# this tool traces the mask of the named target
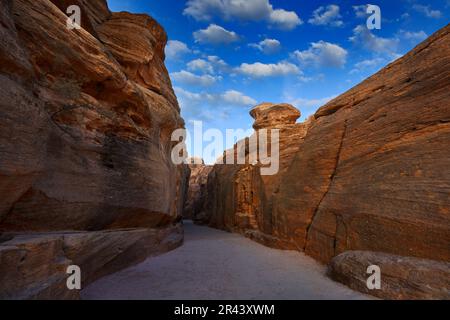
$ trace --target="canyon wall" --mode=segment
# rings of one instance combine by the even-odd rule
[[[212,169],[212,166],[206,165],[205,164],[202,158],[188,158],[187,161],[190,172],[189,186],[185,204],[184,203],[183,218],[185,219],[197,221],[199,223],[203,222],[204,210],[204,204],[206,200],[207,192],[207,186],[208,176]]]
[[[83,286],[99,277],[180,245],[183,239],[181,219],[187,184],[188,168],[173,165],[170,156],[172,130],[185,127],[164,61],[167,37],[162,27],[150,16],[110,12],[105,0],[39,0],[0,1],[0,118],[2,122],[0,128],[0,298],[76,298],[79,292],[66,289],[66,266],[73,265],[81,266]],[[67,29],[66,8],[74,3],[82,8],[81,29]]]
[[[206,223],[214,227],[242,233],[266,245],[278,248],[299,250],[330,266],[330,274],[336,279],[365,292],[384,298],[450,298],[450,286],[446,280],[450,275],[450,128],[450,26],[448,25],[401,58],[392,63],[357,86],[320,108],[311,120],[303,124],[296,124],[293,131],[280,132],[281,171],[275,176],[261,176],[260,165],[216,165],[209,176],[206,206],[209,218]],[[255,130],[265,127],[282,128],[286,125],[292,125],[293,118],[285,117],[276,120],[270,115],[291,110],[287,105],[261,105],[251,115],[256,117]],[[389,270],[392,283],[381,290],[369,291],[365,285],[367,262],[379,262],[381,267]],[[414,265],[409,260],[398,258],[407,256],[422,261],[417,265],[421,272],[428,268],[427,276],[433,274],[438,278],[427,287],[414,276],[418,271],[401,264]],[[344,261],[364,274],[341,273],[352,268],[341,266]],[[349,254],[354,251],[371,254]],[[283,152],[289,154],[284,160]]]

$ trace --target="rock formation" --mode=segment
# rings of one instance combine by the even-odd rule
[[[190,175],[189,186],[183,213],[183,218],[185,219],[194,220],[200,223],[204,220],[204,205],[207,195],[206,191],[208,176],[212,169],[212,166],[205,165],[203,159],[199,158],[191,158],[187,160],[190,171]]]
[[[444,169],[450,165],[450,122],[450,33],[449,25],[410,52],[362,83],[318,110],[315,116],[316,120],[282,182],[273,213],[277,235],[295,244],[320,261],[328,262],[335,256],[347,250],[365,250],[446,261],[450,261],[450,171]]]
[[[180,245],[184,236],[180,224],[187,181],[187,167],[173,165],[170,156],[172,131],[184,125],[164,62],[164,49],[167,37],[162,27],[150,16],[110,12],[105,0],[14,0],[0,2],[0,116],[2,123],[0,127],[0,298],[76,298],[77,292],[66,289],[66,266],[74,264],[81,266],[83,286],[101,276]],[[82,29],[67,29],[66,8],[74,3],[82,8]]]
[[[387,299],[449,299],[450,295],[450,263],[432,260],[401,256],[384,253],[367,251],[347,251],[333,258],[329,267],[329,274],[332,279],[346,284],[353,289],[382,298]],[[380,283],[381,285],[379,290],[369,290],[367,284],[367,279],[370,274],[367,273],[367,267],[375,265],[380,268],[381,274]]]
[[[255,131],[254,135],[258,135],[260,130],[278,129],[280,138],[279,145],[279,172],[274,175],[261,175],[260,171],[263,166],[259,154],[253,155],[258,161],[254,164],[250,164],[250,154],[258,151],[249,148],[249,142],[254,136],[246,140],[246,164],[217,164],[209,175],[205,211],[207,218],[207,222],[210,226],[243,233],[264,243],[277,247],[279,239],[272,238],[272,221],[271,216],[273,195],[278,191],[280,179],[289,166],[300,147],[312,120],[304,123],[296,123],[297,119],[301,116],[300,112],[292,106],[287,104],[275,104],[265,103],[255,107],[250,113],[255,120],[254,127]],[[225,151],[223,163],[229,154],[234,154],[236,161],[238,150],[237,146],[231,150]],[[268,142],[268,155],[270,156],[272,148]]]
[[[215,165],[209,177],[206,205],[210,226],[243,233],[269,246],[302,251],[324,263],[347,251],[357,251],[344,258],[335,258],[332,263],[332,277],[360,290],[361,278],[367,279],[366,269],[369,262],[379,262],[390,277],[384,291],[375,294],[381,297],[392,298],[450,298],[448,282],[430,281],[427,286],[415,276],[405,276],[402,272],[418,261],[417,267],[428,277],[435,271],[442,277],[449,276],[443,271],[450,260],[450,157],[450,32],[449,24],[404,56],[352,89],[320,108],[312,119],[304,124],[293,124],[298,116],[290,106],[263,104],[251,113],[256,118],[255,129],[280,126],[280,173],[274,176],[260,176],[260,165]],[[350,264],[356,267],[349,274]]]

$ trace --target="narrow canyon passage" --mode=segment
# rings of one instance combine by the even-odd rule
[[[369,298],[325,277],[325,267],[299,252],[270,249],[239,235],[196,225],[189,221],[185,221],[185,244],[172,252],[148,259],[140,264],[103,278],[93,283],[82,291],[82,299],[249,299],[366,299]]]

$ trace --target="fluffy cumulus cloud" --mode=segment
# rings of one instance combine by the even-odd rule
[[[283,9],[274,9],[268,0],[189,0],[183,14],[190,16],[199,21],[210,21],[215,17],[219,17],[225,20],[239,19],[245,21],[266,21],[271,25],[280,29],[290,30],[304,23],[294,11],[287,11]]]
[[[239,66],[241,67],[235,68],[237,72],[244,75],[256,78],[279,76],[296,75],[301,74],[300,69],[295,65],[291,63],[285,62],[280,62],[276,64],[265,64],[258,62],[252,64],[244,63]]]
[[[304,65],[312,65],[318,67],[342,67],[346,64],[346,60],[348,55],[348,51],[338,45],[323,41],[311,43],[311,44],[309,49],[302,51],[296,50],[292,55],[292,57]]]
[[[442,17],[442,13],[441,11],[432,9],[430,6],[416,4],[412,6],[414,10],[423,14],[427,17],[429,18],[438,19]]]
[[[220,77],[216,77],[209,75],[196,75],[190,72],[183,70],[182,71],[171,73],[170,75],[173,80],[178,83],[194,86],[210,86],[214,84],[221,79]]]
[[[387,38],[379,37],[374,35],[368,30],[366,26],[360,25],[353,30],[353,36],[348,39],[357,46],[361,46],[367,50],[371,51],[374,53],[386,53],[391,55],[395,55],[398,49],[399,43],[400,42],[398,38]]]
[[[180,41],[176,40],[169,40],[167,44],[165,51],[166,57],[170,59],[176,59],[182,56],[182,55],[190,53],[191,51],[186,44]]]
[[[256,104],[257,102],[253,98],[249,97],[238,91],[234,90],[229,90],[219,96],[225,102],[231,105],[244,106],[252,106]]]
[[[340,7],[336,5],[329,5],[325,7],[322,6],[315,10],[311,19],[307,20],[310,24],[323,26],[340,27],[345,23],[341,20],[342,16],[340,14]]]
[[[419,42],[425,40],[428,36],[423,30],[415,32],[400,30],[399,32],[399,36],[405,39],[410,40],[415,42]]]
[[[219,109],[223,111],[231,107],[250,107],[256,105],[257,101],[241,92],[234,90],[229,90],[224,92],[214,93],[208,93],[204,92],[196,93],[175,86],[174,89],[183,112],[185,116],[187,116],[189,120],[211,120],[217,118],[217,112]]]
[[[272,54],[277,53],[281,48],[281,42],[275,39],[266,39],[258,43],[253,43],[248,45],[251,47],[257,49],[266,54]]]
[[[199,72],[205,74],[214,74],[226,72],[229,70],[228,64],[217,56],[206,56],[208,57],[193,60],[187,63],[187,67],[189,71],[195,72]]]
[[[303,23],[303,22],[294,11],[287,11],[283,9],[278,9],[270,12],[269,18],[269,22],[276,28],[283,30],[292,30]]]
[[[220,44],[229,44],[235,42],[239,40],[239,36],[233,31],[229,31],[222,27],[215,24],[210,24],[206,29],[202,29],[195,32],[193,34],[195,41],[199,43],[208,43],[217,45]]]
[[[197,71],[199,72],[213,74],[214,72],[214,68],[210,62],[206,60],[202,59],[196,59],[187,63],[187,67],[189,71]]]

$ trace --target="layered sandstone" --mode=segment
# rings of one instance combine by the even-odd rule
[[[272,238],[272,220],[271,216],[273,195],[278,192],[280,177],[284,174],[300,147],[312,120],[302,123],[295,123],[302,113],[294,107],[287,104],[280,104],[264,103],[255,107],[249,114],[255,119],[254,126],[255,132],[253,136],[240,142],[232,149],[225,152],[223,160],[224,164],[216,164],[209,175],[205,210],[208,222],[210,226],[243,233],[270,245],[277,246],[277,244],[271,244]],[[279,171],[273,175],[261,175],[261,169],[268,166],[265,161],[272,156],[273,149],[271,143],[272,130],[278,130],[279,138],[279,156],[277,160],[279,164]],[[239,150],[240,143],[245,143],[245,164],[226,164],[227,155],[233,154],[236,163]],[[267,134],[267,158],[258,152],[260,141],[259,135],[262,130]],[[257,148],[251,148],[249,144],[254,139],[258,139]],[[251,159],[256,159],[255,163],[251,163]]]
[[[367,251],[348,251],[333,258],[330,264],[328,273],[331,278],[347,285],[353,289],[385,299],[450,299],[450,263],[440,261],[401,256],[384,253]],[[373,289],[371,291],[367,285],[367,279],[371,273],[367,274],[367,268],[374,265],[378,266],[381,272],[380,279],[380,289]]]
[[[450,261],[450,171],[445,169],[450,165],[450,98],[450,26],[447,26],[410,52],[351,90],[322,107],[315,115],[316,121],[310,129],[301,148],[283,179],[274,210],[274,224],[279,236],[301,247],[310,255],[324,262],[347,250],[368,250],[436,260]]]
[[[415,295],[410,292],[426,284],[415,277],[404,278],[401,272],[422,258],[421,270],[430,277],[436,266],[448,266],[450,258],[450,170],[450,94],[450,26],[448,25],[407,54],[357,86],[321,108],[310,121],[280,135],[280,174],[273,176],[261,176],[259,164],[235,165],[216,165],[209,176],[207,204],[210,226],[241,232],[265,244],[279,248],[300,250],[324,263],[329,263],[335,256],[348,251],[366,251],[392,255],[396,257],[413,257],[418,260],[395,258],[397,268],[381,258],[375,261],[391,266],[388,290],[380,293],[379,297],[394,298],[413,297],[448,298],[448,284],[437,285],[437,281],[430,281],[427,293]],[[264,104],[251,114],[256,116],[255,130],[270,127],[285,129],[285,121],[290,127],[295,120],[295,111],[285,105],[274,106]],[[356,267],[353,273],[334,277],[348,284],[369,276]],[[342,260],[338,259],[333,262],[333,270],[348,270],[352,267],[339,266]],[[286,148],[290,149],[286,158],[282,155]],[[353,264],[357,264],[359,258],[356,252]],[[399,290],[408,294],[398,294]]]
[[[184,207],[183,216],[184,219],[194,220],[200,223],[203,221],[204,211],[204,204],[206,200],[207,192],[207,186],[208,176],[212,169],[212,166],[205,165],[203,159],[199,158],[191,158],[187,160],[190,171],[190,175],[188,192],[186,200]]]
[[[79,264],[84,273],[83,280],[85,284],[102,275],[180,244],[182,240],[182,231],[179,226],[184,202],[188,171],[186,167],[173,165],[170,155],[172,144],[170,140],[172,131],[184,125],[164,62],[164,49],[167,38],[161,26],[149,16],[109,12],[105,1],[15,0],[0,2],[0,63],[1,67],[0,80],[0,204],[0,261],[1,276],[10,279],[23,278],[15,290],[4,281],[0,281],[0,298],[54,297],[57,291],[59,297],[72,296],[59,282],[64,278],[64,268],[68,263]],[[73,3],[82,7],[82,29],[66,29],[66,7]],[[23,269],[15,273],[14,262],[22,261]],[[55,280],[46,287],[43,278],[52,276]],[[59,267],[49,266],[55,260],[61,262]],[[41,271],[32,271],[38,264]]]

